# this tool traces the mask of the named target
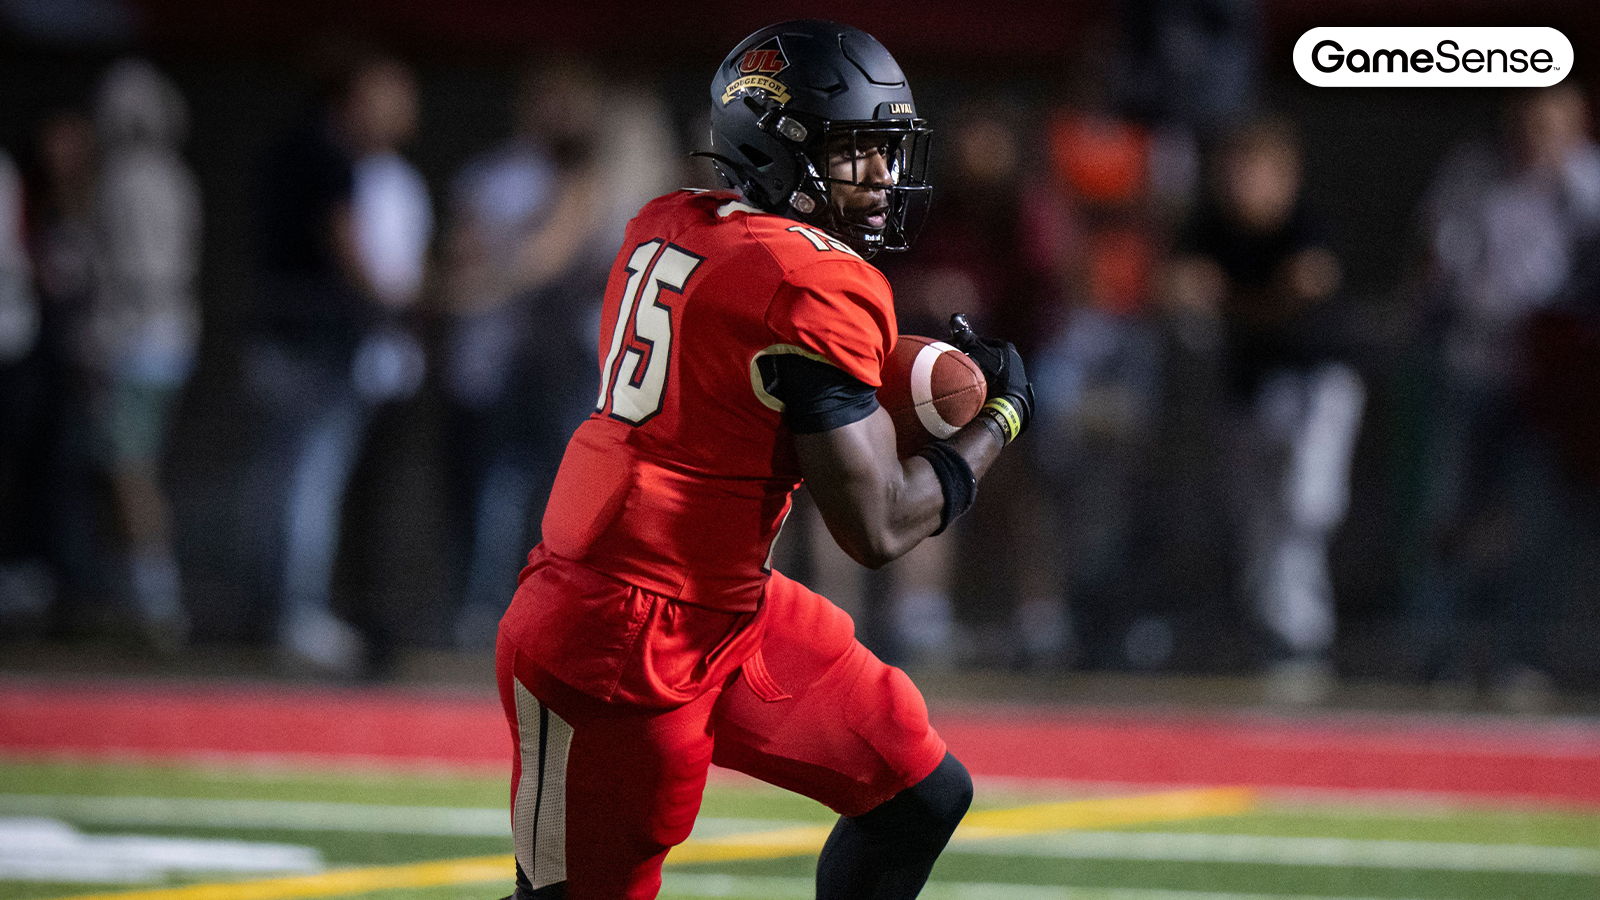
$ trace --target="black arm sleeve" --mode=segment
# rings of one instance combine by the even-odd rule
[[[785,404],[785,421],[793,432],[801,434],[819,433],[860,421],[878,408],[875,389],[835,366],[795,354],[777,354],[760,358],[758,364],[767,392]]]

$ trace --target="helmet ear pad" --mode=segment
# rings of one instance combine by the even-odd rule
[[[774,188],[793,183],[798,174],[797,162],[773,144],[771,138],[760,130],[757,124],[769,106],[756,96],[748,95],[739,100],[737,104],[748,108],[747,116],[715,116],[710,135],[711,152],[706,155],[717,163],[717,169],[729,187],[740,190],[753,205],[774,212],[782,198]]]
[[[817,156],[822,146],[822,134],[827,124],[798,113],[785,110],[780,104],[750,94],[739,99],[752,115],[748,127],[712,129],[713,158],[730,157],[738,172],[721,171],[729,186],[741,190],[752,204],[772,212],[807,215],[821,210],[828,202],[827,187],[818,166]]]
[[[828,123],[797,111],[775,106],[765,112],[756,126],[771,138],[774,145],[788,151],[785,155],[789,166],[780,173],[785,176],[781,184],[794,186],[787,196],[772,198],[789,210],[814,224],[822,224],[813,220],[817,214],[824,214],[831,200],[826,168],[825,149]]]

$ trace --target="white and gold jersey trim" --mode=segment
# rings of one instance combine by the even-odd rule
[[[565,827],[566,819],[566,778],[568,757],[573,731],[571,726],[537,700],[525,686],[517,681],[515,688],[517,723],[520,738],[521,776],[513,803],[512,828],[516,859],[534,890],[566,881]]]

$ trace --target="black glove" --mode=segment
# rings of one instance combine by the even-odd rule
[[[990,417],[999,428],[1003,441],[1008,444],[1021,434],[1031,417],[1034,406],[1034,390],[1027,377],[1023,360],[1013,344],[1003,340],[978,338],[962,313],[956,313],[950,319],[951,343],[970,356],[984,373],[988,389],[988,399],[978,415]]]

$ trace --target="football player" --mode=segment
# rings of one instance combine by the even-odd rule
[[[607,285],[598,350],[600,376],[594,411],[571,437],[543,519],[543,542],[532,551],[498,635],[497,678],[513,738],[512,818],[518,898],[654,898],[668,850],[690,836],[711,762],[817,799],[842,815],[818,862],[819,898],[914,898],[971,800],[971,779],[930,725],[924,700],[904,673],[881,662],[855,640],[851,619],[827,600],[769,568],[769,553],[799,483],[807,483],[834,538],[854,559],[879,567],[944,528],[973,503],[977,481],[1029,421],[1033,397],[1021,359],[1008,342],[953,335],[985,370],[991,395],[975,422],[907,459],[897,459],[892,424],[874,394],[897,333],[890,286],[867,257],[908,246],[914,209],[928,196],[924,172],[929,134],[898,64],[876,40],[855,28],[819,21],[796,21],[761,29],[734,48],[712,80],[712,157],[732,191],[680,191],[649,202],[631,223]]]

